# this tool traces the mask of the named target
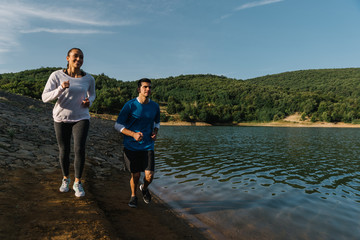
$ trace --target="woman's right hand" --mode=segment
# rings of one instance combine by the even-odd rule
[[[69,80],[67,81],[65,81],[61,83],[62,88],[64,89],[69,88],[70,85]]]

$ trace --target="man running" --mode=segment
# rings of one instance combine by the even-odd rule
[[[137,207],[137,200],[136,191],[142,171],[144,174],[143,184],[139,185],[142,192],[144,202],[148,204],[151,200],[151,195],[148,189],[149,184],[153,181],[155,164],[154,157],[154,144],[160,125],[160,109],[158,104],[150,99],[151,91],[151,83],[150,79],[144,78],[138,81],[138,97],[131,100],[126,103],[120,112],[115,125],[115,129],[124,134],[124,158],[126,167],[131,174],[130,184],[131,190],[131,197],[129,202],[129,206],[135,208]]]

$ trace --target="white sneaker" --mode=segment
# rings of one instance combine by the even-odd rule
[[[60,192],[68,192],[69,190],[70,179],[68,177],[67,179],[63,179],[62,182],[62,184],[60,188],[59,187]]]
[[[85,196],[85,192],[83,188],[81,183],[77,182],[75,182],[73,186],[73,190],[75,191],[75,196],[77,197],[81,197]]]

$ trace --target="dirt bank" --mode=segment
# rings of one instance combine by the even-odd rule
[[[200,231],[181,218],[155,196],[153,201],[148,205],[140,201],[137,209],[129,208],[127,204],[129,199],[129,174],[123,170],[123,166],[121,154],[121,137],[113,128],[114,122],[95,118],[91,119],[91,124],[87,149],[87,156],[83,182],[86,193],[86,197],[79,199],[74,196],[74,192],[60,193],[58,189],[62,178],[57,159],[58,152],[51,115],[52,106],[30,98],[7,93],[0,90],[0,221],[0,239],[207,239]],[[73,170],[70,175],[73,179]]]

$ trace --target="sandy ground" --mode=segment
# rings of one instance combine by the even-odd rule
[[[320,122],[311,122],[308,118],[304,121],[300,121],[301,115],[297,113],[290,116],[289,116],[282,120],[270,122],[260,123],[239,123],[234,125],[237,126],[248,126],[271,127],[321,127],[334,128],[332,127],[339,128],[360,128],[360,124],[355,124],[339,122],[338,123]],[[168,126],[212,126],[211,124],[200,122],[194,122],[194,123],[178,121],[173,121],[175,122],[162,122],[161,125]]]
[[[154,239],[207,239],[202,231],[196,228],[177,214],[163,202],[153,195],[153,201],[147,206],[140,197],[138,206],[135,210],[127,205],[130,197],[129,173],[124,171],[122,156],[121,136],[113,128],[114,122],[95,118],[91,120],[87,150],[86,164],[82,182],[87,195],[83,198],[76,198],[72,190],[67,193],[59,193],[62,176],[57,158],[58,154],[51,115],[52,106],[30,98],[6,93],[0,90],[0,239],[4,240],[13,239]],[[71,165],[70,176],[73,180],[73,170]]]
[[[129,199],[128,175],[114,168],[110,178],[100,181],[93,179],[91,170],[87,169],[84,184],[87,195],[83,198],[75,198],[73,190],[66,193],[58,193],[60,170],[51,173],[41,174],[41,170],[34,169],[28,170],[20,169],[8,172],[3,175],[0,183],[0,204],[1,208],[0,221],[0,239],[206,239],[202,234],[183,219],[178,216],[156,197],[148,206],[141,200],[137,209],[129,208],[127,204]]]
[[[299,113],[296,113],[283,119],[283,120],[265,123],[241,123],[237,125],[242,126],[256,126],[277,127],[314,127],[318,128],[322,127],[329,128],[360,128],[360,124],[355,124],[339,122],[338,123],[320,122],[312,122],[308,119],[307,119],[303,121],[300,120],[301,116]]]

